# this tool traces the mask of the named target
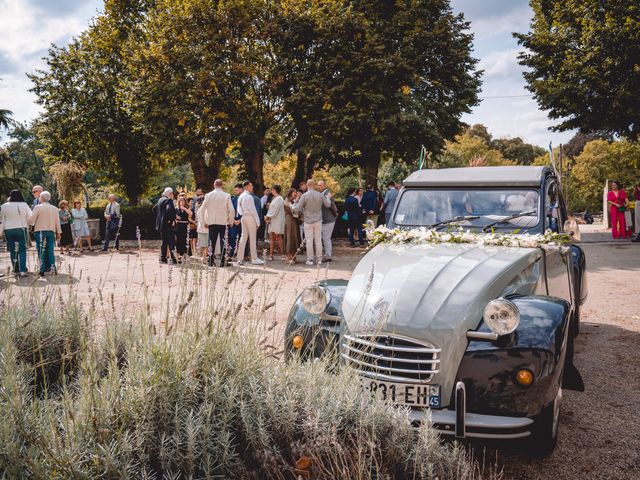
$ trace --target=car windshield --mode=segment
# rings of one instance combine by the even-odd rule
[[[481,228],[493,223],[495,229],[513,229],[529,230],[539,225],[539,193],[532,189],[408,189],[403,191],[399,199],[393,222],[396,226],[407,227],[434,226],[441,223],[438,227],[443,228],[459,225],[465,228]]]

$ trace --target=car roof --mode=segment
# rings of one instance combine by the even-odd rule
[[[547,172],[552,172],[551,167],[541,166],[497,166],[493,167],[477,167],[434,169],[426,169],[415,171],[402,184],[406,187],[461,187],[468,186],[485,187],[504,186],[515,187],[540,186]]]

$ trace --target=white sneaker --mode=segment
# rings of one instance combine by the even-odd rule
[[[313,266],[314,265],[314,261],[312,260],[307,260],[305,264],[309,266]]]
[[[263,265],[266,263],[263,260],[259,259],[256,259],[251,261],[251,263],[254,265]]]

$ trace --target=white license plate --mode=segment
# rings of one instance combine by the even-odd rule
[[[361,378],[363,385],[365,389],[383,400],[387,400],[395,404],[407,406],[434,408],[439,408],[441,404],[440,397],[440,385],[422,385],[398,383],[387,382],[366,378]]]

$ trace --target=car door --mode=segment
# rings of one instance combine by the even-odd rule
[[[572,303],[571,274],[569,251],[564,252],[565,249],[553,249],[549,250],[545,250],[545,266],[547,281],[548,295],[561,298]],[[558,183],[554,178],[550,178],[545,185],[544,205],[545,219],[545,230],[551,230],[557,233],[562,233],[563,224],[565,220],[564,215],[564,210],[561,206],[562,199],[560,187]]]

